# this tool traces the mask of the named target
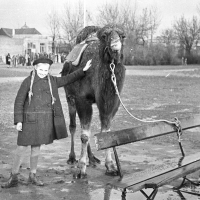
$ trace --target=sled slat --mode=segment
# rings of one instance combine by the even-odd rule
[[[182,187],[185,180],[189,180],[191,183],[196,184],[185,177],[186,176],[200,169],[200,152],[194,154],[185,156],[185,153],[180,140],[176,139],[179,144],[182,156],[180,159],[180,154],[174,156],[175,158],[168,160],[162,164],[157,166],[149,167],[142,171],[123,175],[122,170],[123,166],[121,164],[118,156],[116,147],[122,145],[144,140],[169,134],[177,134],[178,130],[183,130],[182,134],[186,134],[185,130],[195,128],[200,126],[200,115],[188,116],[190,117],[180,118],[177,122],[179,124],[170,124],[166,122],[161,122],[151,123],[144,126],[140,126],[132,128],[109,132],[110,133],[101,133],[95,135],[95,140],[98,150],[101,150],[113,147],[117,168],[119,173],[120,179],[115,179],[107,184],[109,187],[122,190],[122,199],[125,200],[126,198],[126,189],[130,190],[133,192],[139,191],[148,199],[153,200],[157,194],[158,188],[164,185],[169,184],[173,181],[179,178],[183,178],[183,181],[179,188],[176,189],[182,196],[180,188]],[[153,190],[151,194],[147,195],[143,189],[152,188]]]
[[[135,142],[151,138],[169,134],[170,133],[175,133],[177,132],[175,126],[172,125],[165,122],[158,122],[154,123],[150,123],[147,125],[135,127],[134,128],[124,129],[116,131],[106,132],[95,134],[95,138],[97,149],[100,150],[112,147],[123,145],[129,143]],[[193,115],[195,116],[191,116],[179,119],[182,129],[183,130],[191,129],[192,128],[199,127],[200,125],[200,115]]]

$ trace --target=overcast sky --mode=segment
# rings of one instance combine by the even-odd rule
[[[31,28],[35,28],[43,34],[48,34],[48,26],[46,22],[47,14],[53,9],[61,13],[63,12],[63,7],[68,0],[0,0],[0,28],[20,28],[26,23]],[[200,0],[130,0],[132,1],[136,1],[139,9],[145,8],[145,7],[149,8],[152,6],[156,7],[160,14],[161,22],[160,26],[160,30],[169,27],[174,19],[177,19],[184,15],[187,18],[191,18],[195,15],[198,15],[197,9],[197,5],[200,5]],[[86,9],[90,10],[95,11],[96,7],[100,5],[105,2],[113,2],[117,1],[119,2],[123,2],[123,0],[85,0]],[[73,0],[71,1],[77,1]]]

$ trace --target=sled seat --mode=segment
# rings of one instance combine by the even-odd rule
[[[87,39],[80,43],[75,45],[71,52],[67,55],[65,63],[66,62],[70,62],[73,64],[71,65],[77,66],[79,63],[82,55],[84,51],[87,47],[90,41],[91,42],[99,39],[96,37],[88,37]]]
[[[132,128],[115,131],[99,133],[100,134],[95,134],[95,140],[98,151],[109,148],[113,148],[114,153],[117,167],[120,178],[113,178],[113,180],[107,183],[107,187],[113,189],[122,190],[122,200],[125,200],[127,191],[135,192],[139,191],[149,200],[153,200],[157,193],[159,187],[170,184],[173,181],[180,178],[183,178],[182,182],[179,187],[173,188],[182,198],[183,196],[181,188],[182,188],[186,180],[190,182],[195,185],[200,185],[187,178],[188,175],[195,172],[200,169],[200,152],[193,154],[189,155],[185,155],[181,142],[180,138],[184,130],[195,128],[200,126],[200,115],[195,115],[179,119],[175,125],[164,122],[158,122],[149,124],[144,126],[140,126]],[[126,174],[124,175],[122,172],[121,166],[117,152],[116,147],[127,144],[162,136],[169,134],[177,134],[179,146],[180,146],[181,154],[176,156],[170,160],[168,160],[162,164],[151,167],[149,167],[143,171]],[[144,190],[148,188],[152,188],[153,190],[151,194],[148,196]],[[200,193],[192,193],[192,194],[200,196]]]

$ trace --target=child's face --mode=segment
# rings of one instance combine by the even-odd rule
[[[46,77],[49,72],[50,65],[46,63],[40,63],[38,64],[37,64],[35,68],[37,72],[37,75],[41,78],[42,78]]]

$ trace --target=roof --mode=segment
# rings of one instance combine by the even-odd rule
[[[9,36],[7,37],[12,37],[12,29],[2,28],[0,30],[0,35]]]
[[[34,28],[24,28],[22,29],[15,29],[15,34],[37,34],[41,35],[41,33]]]
[[[14,29],[15,31],[15,35],[27,35],[31,34],[35,35],[35,34],[39,35],[37,34],[41,35],[41,33],[34,28],[22,28],[20,29]],[[1,28],[0,31],[0,35],[4,35],[10,37],[12,37],[12,33],[13,29],[5,28]]]
[[[21,29],[25,29],[29,28],[26,24],[25,22],[25,25],[21,27]]]

